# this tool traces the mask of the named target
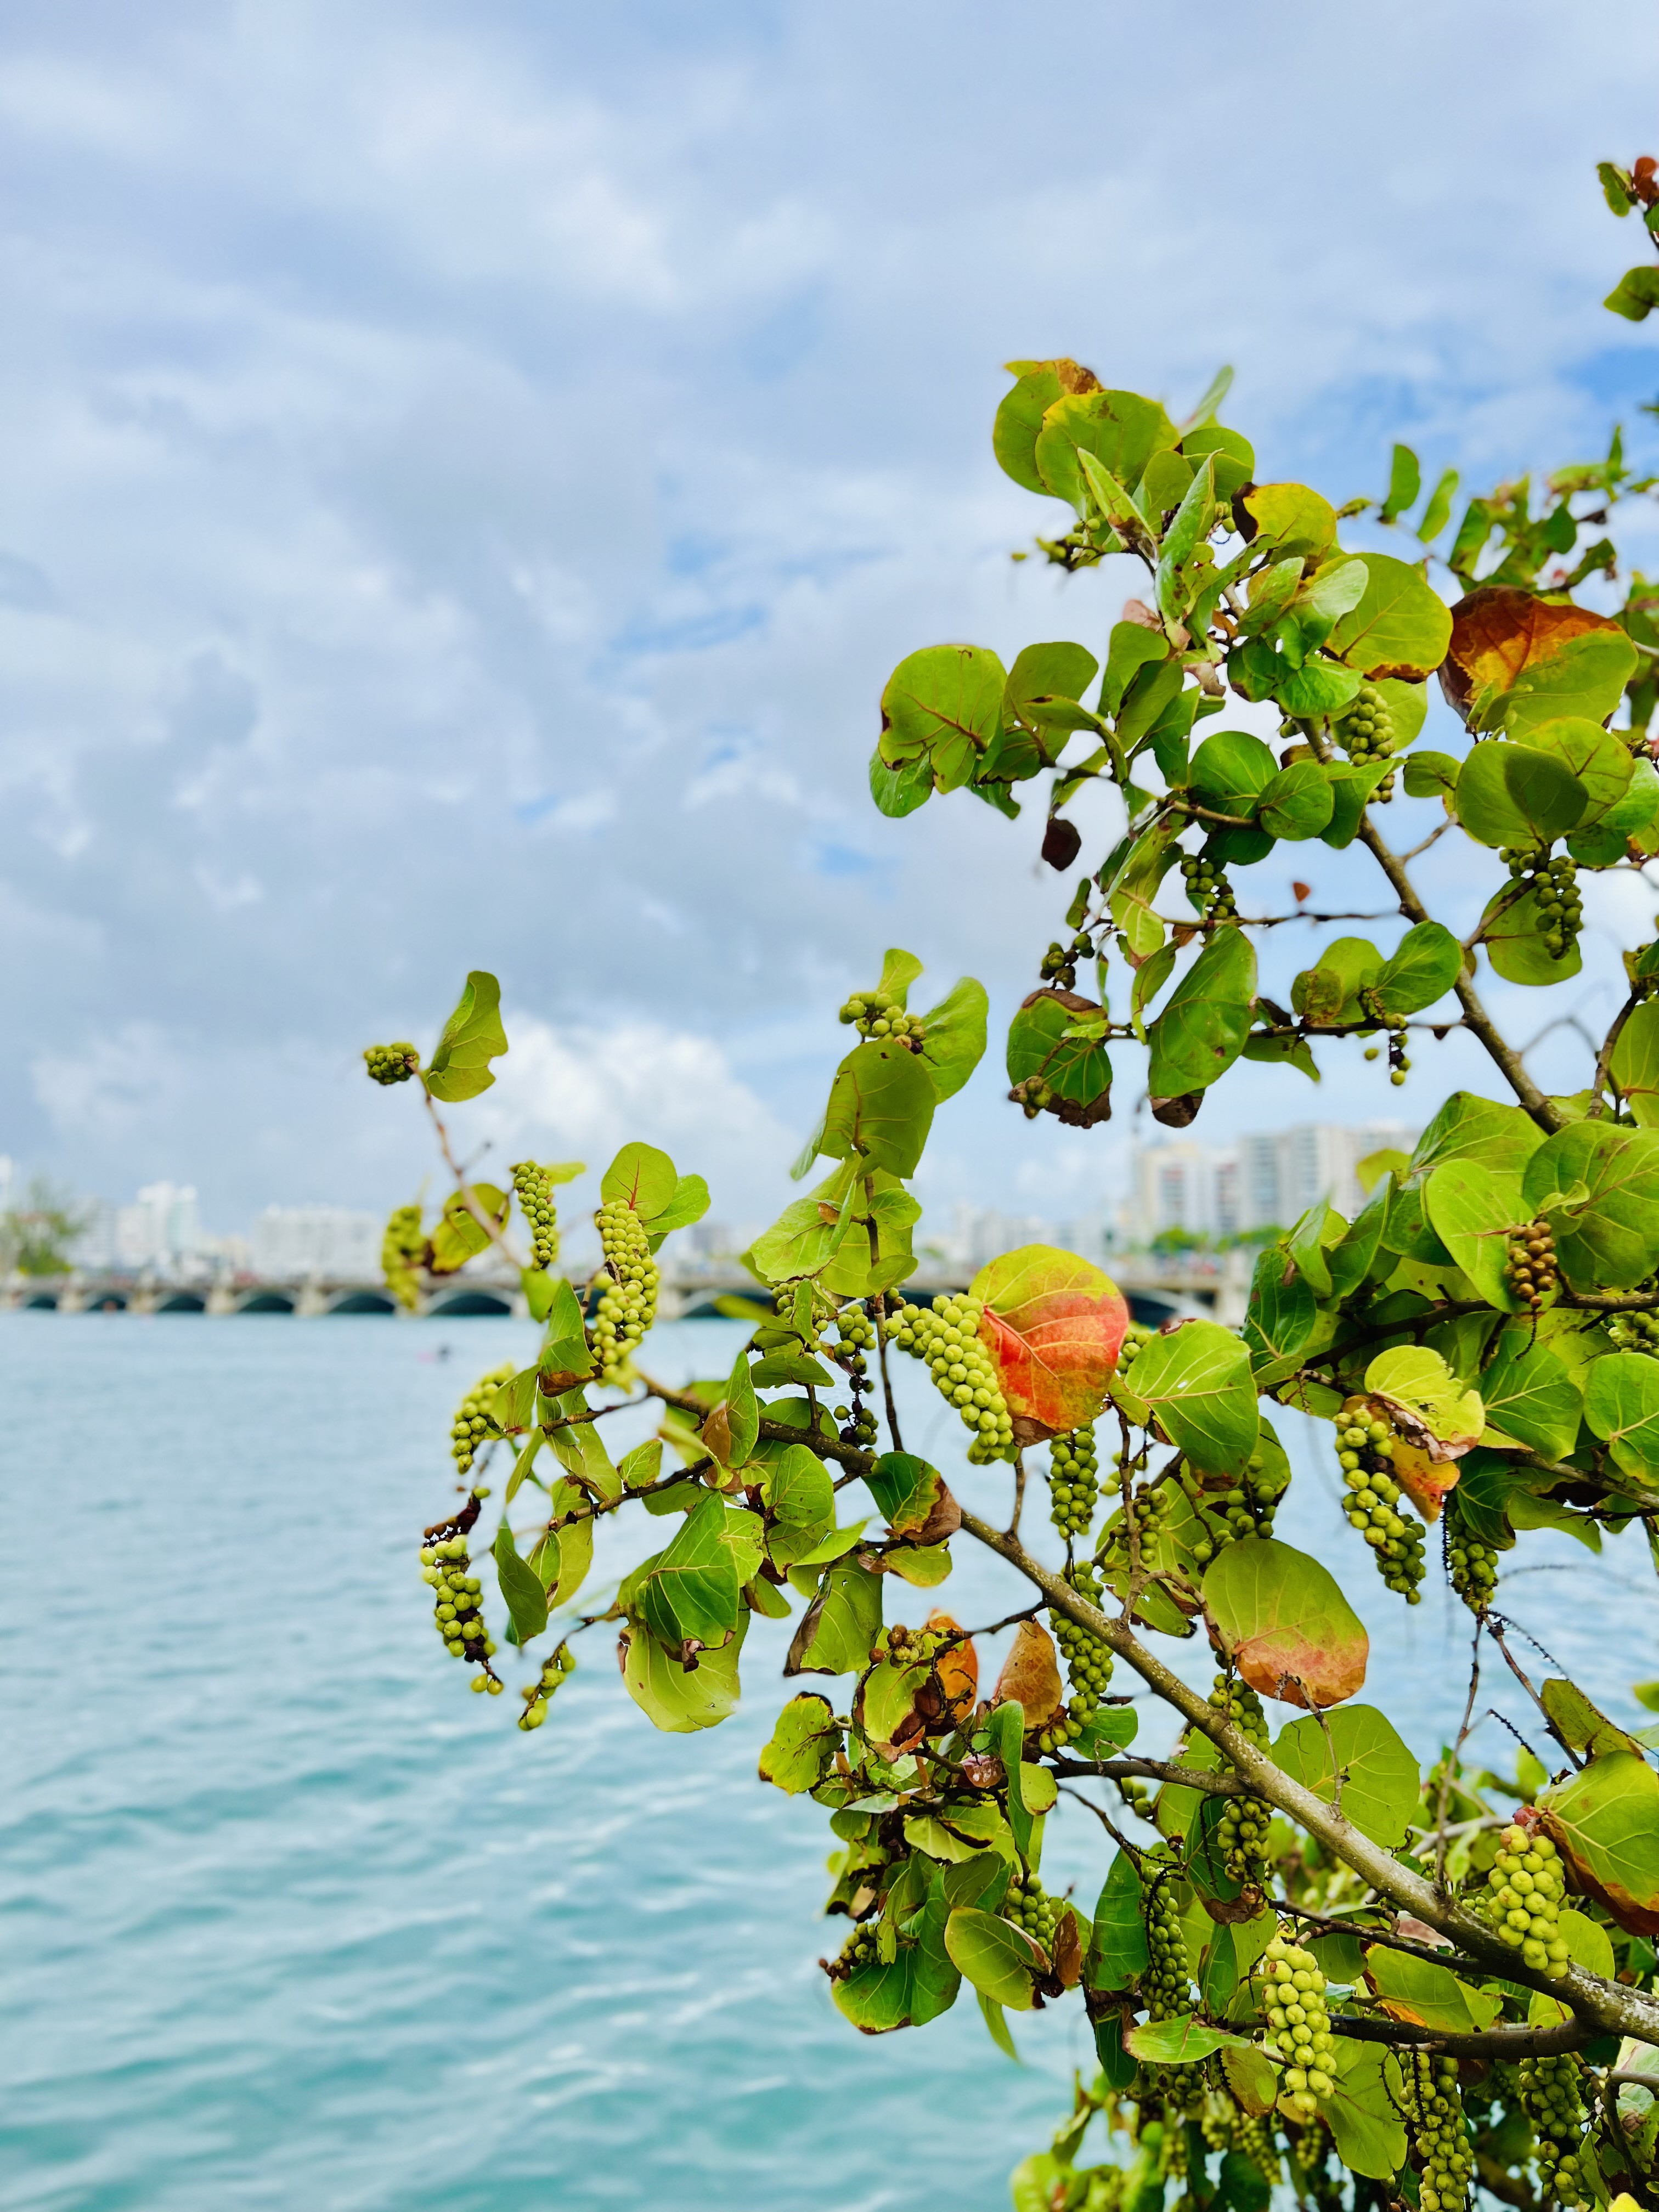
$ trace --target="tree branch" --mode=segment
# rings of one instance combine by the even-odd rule
[[[1371,2017],[1331,2013],[1328,2022],[1333,2035],[1456,2057],[1514,2059],[1581,2051],[1597,2039],[1599,2031],[1577,2020],[1551,2027],[1508,2026],[1464,2033],[1437,2032],[1418,2024]]]

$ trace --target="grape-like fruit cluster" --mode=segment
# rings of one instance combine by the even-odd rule
[[[1460,1509],[1455,1492],[1448,1505],[1443,1526],[1445,1565],[1453,1589],[1468,1608],[1477,1615],[1484,1613],[1490,1605],[1498,1578],[1498,1553],[1493,1547],[1474,1533]]]
[[[1058,1751],[1078,1736],[1097,1710],[1112,1676],[1113,1654],[1106,1644],[1062,1613],[1051,1609],[1047,1619],[1066,1666],[1070,1694],[1066,1711],[1037,1735],[1037,1749],[1047,1753]],[[1066,1579],[1081,1595],[1099,1607],[1103,1594],[1098,1570],[1090,1562],[1076,1562],[1066,1571]]]
[[[840,1010],[840,1023],[854,1026],[864,1039],[890,1040],[919,1052],[925,1035],[924,1018],[905,1012],[890,994],[878,990],[852,995]]]
[[[482,1376],[471,1388],[459,1407],[452,1424],[452,1454],[459,1474],[465,1474],[471,1470],[477,1455],[491,1438],[492,1430],[489,1408],[496,1389],[511,1379],[515,1370],[510,1362]]]
[[[967,1455],[975,1465],[1013,1457],[1012,1423],[994,1369],[978,1335],[983,1303],[963,1295],[938,1300],[930,1310],[908,1303],[884,1324],[898,1347],[927,1362],[937,1388],[975,1435]]]
[[[868,1361],[866,1354],[876,1346],[875,1327],[859,1304],[851,1302],[838,1310],[834,1318],[838,1342],[827,1347],[835,1361],[851,1376],[854,1395],[852,1407],[835,1407],[835,1417],[841,1424],[840,1442],[859,1448],[867,1448],[876,1441],[878,1425],[873,1412],[861,1402],[859,1395],[867,1385]]]
[[[1583,2066],[1576,2055],[1569,2053],[1521,2059],[1518,2068],[1520,2100],[1534,2127],[1536,2142],[1535,2158],[1543,2199],[1553,2198],[1568,2208],[1583,2207],[1592,2200],[1579,2152],[1585,2135],[1586,2112],[1582,2093]]]
[[[1191,1966],[1182,1922],[1174,1881],[1167,1875],[1154,1877],[1146,1891],[1145,1923],[1150,1960],[1140,1987],[1153,2021],[1172,2017],[1191,2008]]]
[[[1368,680],[1362,684],[1352,705],[1337,723],[1334,732],[1350,760],[1357,763],[1390,757],[1394,751],[1396,732],[1392,713],[1385,696],[1376,684]],[[1385,803],[1393,794],[1395,773],[1391,770],[1378,788],[1376,797]]]
[[[1036,1873],[1030,1872],[1023,1877],[1012,1877],[1000,1909],[1001,1916],[1022,1929],[1047,1953],[1051,1952],[1063,1901],[1046,1893]]]
[[[1403,1085],[1412,1064],[1406,1048],[1407,1018],[1401,1014],[1387,1012],[1375,987],[1361,989],[1360,999],[1365,1014],[1386,1032],[1389,1080],[1394,1088]],[[1365,1048],[1364,1058],[1369,1063],[1376,1060],[1382,1048],[1372,1044]]]
[[[960,1644],[963,1640],[959,1632],[928,1626],[914,1629],[896,1623],[887,1630],[884,1638],[873,1646],[870,1656],[873,1663],[890,1659],[902,1668],[931,1663],[941,1651]]]
[[[1507,865],[1513,884],[1524,883],[1535,895],[1542,940],[1554,959],[1562,961],[1577,939],[1582,921],[1582,897],[1577,889],[1576,863],[1565,854],[1551,858],[1546,848],[1502,848],[1498,857]]]
[[[1228,1874],[1239,1883],[1262,1886],[1267,1879],[1266,1843],[1273,1815],[1268,1802],[1253,1795],[1224,1798],[1216,1832]],[[1248,1686],[1224,1674],[1216,1675],[1208,1702],[1265,1750],[1271,1734],[1257,1693]]]
[[[1236,898],[1228,878],[1220,866],[1203,855],[1182,853],[1180,866],[1188,901],[1204,919],[1216,920],[1233,919],[1237,916]]]
[[[1565,1892],[1565,1876],[1557,1847],[1548,1837],[1516,1822],[1503,1832],[1498,1852],[1487,1879],[1486,1896],[1480,1902],[1503,1942],[1520,1952],[1524,1965],[1555,1978],[1565,1972],[1569,1959],[1568,1946],[1559,1929],[1559,1917]]]
[[[1391,1471],[1395,1439],[1387,1422],[1362,1413],[1338,1415],[1336,1427],[1339,1462],[1346,1491],[1346,1516],[1371,1549],[1384,1583],[1413,1604],[1420,1602],[1425,1539],[1424,1527],[1407,1511],[1400,1510],[1401,1489]]]
[[[1619,1350],[1638,1352],[1659,1358],[1659,1315],[1651,1311],[1638,1310],[1612,1315],[1607,1323],[1607,1334]]]
[[[527,1159],[514,1165],[511,1171],[514,1192],[531,1237],[532,1266],[545,1269],[557,1259],[559,1249],[554,1180],[546,1169]]]
[[[1273,2186],[1277,2188],[1283,2179],[1282,2170],[1275,2136],[1271,2123],[1265,2116],[1246,2117],[1241,2115],[1236,2135],[1237,2147]]]
[[[1056,1437],[1051,1442],[1049,1477],[1050,1516],[1055,1528],[1069,1540],[1087,1534],[1092,1522],[1099,1495],[1099,1476],[1093,1430],[1091,1425]]]
[[[1190,1478],[1190,1469],[1182,1473],[1182,1481],[1200,1516],[1203,1531],[1193,1547],[1193,1556],[1200,1567],[1206,1566],[1218,1553],[1243,1537],[1271,1535],[1279,1492],[1258,1449],[1242,1474],[1233,1478],[1224,1492],[1207,1491]]]
[[[538,1681],[524,1686],[520,1692],[526,1706],[517,1724],[521,1729],[531,1732],[544,1724],[549,1702],[576,1666],[576,1659],[567,1644],[562,1642],[544,1661]]]
[[[831,1983],[847,1979],[865,1968],[878,1963],[878,1929],[872,1922],[854,1924],[836,1960],[819,1962]]]
[[[423,1545],[421,1553],[422,1578],[434,1589],[434,1623],[451,1656],[482,1665],[497,1649],[488,1635],[479,1604],[481,1582],[471,1573],[466,1537],[459,1534]],[[502,1686],[498,1678],[484,1673],[474,1679],[473,1688],[498,1693]]]
[[[411,1042],[400,1042],[366,1048],[363,1055],[370,1079],[381,1085],[389,1085],[408,1081],[420,1069],[420,1058],[417,1049]]]
[[[603,1382],[616,1382],[625,1372],[633,1351],[654,1322],[660,1273],[641,1220],[624,1199],[617,1198],[603,1203],[596,1215],[605,1261],[613,1279],[599,1298],[592,1326],[593,1345]]]
[[[1316,2117],[1318,2100],[1331,2095],[1334,2085],[1329,2070],[1334,2048],[1325,1997],[1326,1979],[1312,1953],[1287,1940],[1281,1930],[1270,1940],[1260,1967],[1267,2027],[1262,2047],[1268,2056],[1285,2062],[1284,2090],[1300,2118],[1305,2122]]]
[[[1547,1217],[1540,1217],[1510,1233],[1506,1249],[1505,1277],[1512,1293],[1525,1305],[1535,1311],[1556,1285],[1558,1275],[1553,1227]]]
[[[1420,2163],[1419,2212],[1464,2212],[1474,2164],[1458,2087],[1457,2061],[1419,2052],[1400,2054],[1407,2107],[1413,2123],[1410,2131]]]
[[[383,1276],[391,1294],[406,1310],[414,1311],[419,1302],[418,1262],[425,1256],[428,1242],[422,1224],[422,1208],[417,1202],[394,1208],[388,1218],[383,1235],[380,1259]]]
[[[1062,946],[1058,941],[1051,942],[1040,963],[1040,978],[1044,984],[1058,987],[1069,991],[1075,988],[1077,962],[1094,957],[1094,945],[1087,934],[1079,933],[1067,945]]]

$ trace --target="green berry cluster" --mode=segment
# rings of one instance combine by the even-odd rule
[[[1557,1846],[1538,1830],[1516,1823],[1504,1831],[1481,1904],[1503,1942],[1520,1951],[1524,1965],[1555,1978],[1565,1972],[1569,1959],[1568,1946],[1559,1929],[1559,1917],[1565,1893],[1565,1877]]]
[[[1188,901],[1203,918],[1213,920],[1236,919],[1237,908],[1235,896],[1226,875],[1218,864],[1203,855],[1182,853],[1180,866]]]
[[[452,1424],[452,1455],[461,1475],[469,1473],[477,1455],[495,1432],[489,1409],[495,1390],[511,1379],[515,1370],[510,1362],[486,1373],[472,1385],[459,1407]]]
[[[1097,1710],[1112,1675],[1113,1655],[1109,1646],[1065,1613],[1050,1609],[1048,1620],[1066,1666],[1070,1694],[1066,1711],[1037,1735],[1038,1751],[1053,1753],[1076,1738]],[[1103,1592],[1098,1570],[1090,1562],[1076,1562],[1066,1570],[1065,1578],[1079,1594],[1098,1607],[1103,1602]]]
[[[1639,1310],[1613,1314],[1607,1322],[1607,1334],[1618,1349],[1638,1352],[1659,1358],[1659,1314]]]
[[[1145,1923],[1150,1960],[1140,1986],[1152,2020],[1170,2018],[1191,2009],[1191,1966],[1182,1923],[1175,1881],[1169,1872],[1154,1875],[1145,1893]]]
[[[1093,1520],[1099,1493],[1099,1477],[1093,1430],[1091,1425],[1056,1437],[1051,1442],[1049,1476],[1052,1524],[1068,1540],[1086,1536]]]
[[[1281,1929],[1269,1941],[1260,1969],[1267,2030],[1262,2046],[1267,2056],[1285,2062],[1284,2086],[1287,2099],[1304,2123],[1316,2115],[1318,2100],[1332,2095],[1334,2085],[1329,2070],[1334,2047],[1325,1996],[1326,1980],[1312,1953],[1287,1940]]]
[[[416,1046],[405,1041],[365,1048],[363,1055],[370,1079],[384,1086],[406,1082],[420,1070],[420,1057]]]
[[[551,1266],[559,1255],[559,1237],[556,1224],[556,1182],[548,1170],[527,1159],[514,1165],[511,1170],[514,1193],[532,1238],[532,1264],[539,1269]]]
[[[1235,2100],[1227,2092],[1207,2086],[1201,2100],[1198,2118],[1200,2130],[1207,2148],[1212,2151],[1224,2151],[1232,2147],[1237,2138],[1241,2115]]]
[[[1352,1416],[1345,1412],[1336,1420],[1339,1462],[1346,1491],[1346,1518],[1371,1549],[1384,1583],[1413,1604],[1420,1603],[1425,1539],[1424,1527],[1407,1511],[1400,1510],[1401,1489],[1391,1471],[1395,1439],[1387,1422],[1362,1413]]]
[[[975,1435],[967,1455],[975,1465],[1013,1457],[1012,1423],[991,1362],[978,1336],[983,1303],[963,1295],[944,1297],[928,1310],[907,1303],[884,1324],[897,1346],[926,1362],[937,1388]]]
[[[592,1326],[593,1345],[604,1382],[617,1382],[626,1372],[633,1351],[654,1323],[659,1274],[644,1224],[625,1199],[618,1198],[603,1203],[596,1215],[605,1261],[612,1279],[599,1299]]]
[[[1375,990],[1365,990],[1360,994],[1365,1012],[1387,1031],[1387,1052],[1390,1083],[1395,1088],[1404,1085],[1412,1064],[1406,1048],[1407,1017],[1384,1012]],[[1383,1048],[1374,1045],[1367,1047],[1364,1054],[1367,1061],[1376,1061]]]
[[[1266,1844],[1273,1815],[1272,1808],[1264,1799],[1250,1795],[1224,1798],[1216,1828],[1217,1841],[1224,1853],[1227,1873],[1239,1883],[1264,1887],[1268,1875]],[[1267,1749],[1271,1734],[1257,1692],[1237,1679],[1221,1673],[1215,1677],[1208,1703],[1231,1720],[1251,1741]]]
[[[860,1393],[868,1387],[868,1353],[877,1344],[874,1325],[859,1304],[852,1301],[837,1310],[833,1319],[837,1340],[835,1345],[823,1347],[850,1377],[854,1396],[851,1407],[842,1406],[834,1408],[834,1418],[841,1424],[840,1442],[866,1449],[876,1442],[878,1426],[873,1412],[861,1402]]]
[[[394,1208],[388,1218],[383,1235],[380,1259],[383,1276],[391,1294],[405,1310],[415,1311],[419,1301],[418,1264],[424,1259],[428,1243],[422,1222],[422,1207],[417,1202]]]
[[[1563,854],[1552,858],[1546,848],[1503,848],[1498,856],[1508,867],[1513,884],[1523,884],[1535,894],[1543,942],[1555,961],[1562,960],[1577,940],[1582,921],[1582,899],[1577,885],[1577,866],[1571,858]]]
[[[1120,1369],[1125,1369],[1141,1349],[1159,1333],[1152,1326],[1131,1320],[1127,1326],[1121,1347],[1119,1359]]]
[[[1046,1953],[1051,1953],[1063,1901],[1046,1893],[1036,1871],[1012,1877],[1000,1911],[1002,1917],[1024,1930]]]
[[[521,1729],[531,1732],[542,1726],[546,1719],[548,1703],[576,1666],[575,1656],[563,1642],[544,1662],[538,1681],[524,1686],[520,1692],[526,1705],[517,1723]]]
[[[879,1938],[878,1926],[872,1922],[854,1924],[835,1960],[820,1960],[820,1964],[831,1983],[847,1979],[865,1968],[878,1963]]]
[[[1540,1217],[1510,1233],[1506,1248],[1505,1278],[1511,1291],[1522,1304],[1536,1311],[1559,1280],[1553,1228],[1547,1218]]]
[[[1594,2201],[1580,2150],[1584,2140],[1587,2116],[1582,2092],[1583,2064],[1577,2056],[1570,2053],[1521,2059],[1518,2068],[1520,2100],[1534,2129],[1535,2156],[1542,2199],[1554,2199],[1568,2208],[1581,2208]]]
[[[1462,2212],[1468,2202],[1474,2161],[1459,2091],[1456,2060],[1419,2052],[1400,2054],[1413,2148],[1420,2162],[1419,2212]]]
[[[1498,1577],[1498,1554],[1494,1547],[1473,1532],[1462,1511],[1455,1492],[1448,1504],[1443,1526],[1444,1556],[1447,1572],[1454,1591],[1469,1610],[1478,1615],[1485,1613],[1492,1601]]]
[[[1062,946],[1058,941],[1051,942],[1040,963],[1040,976],[1042,983],[1069,990],[1075,989],[1077,962],[1094,957],[1094,944],[1085,933],[1078,933],[1068,945]]]
[[[1156,1826],[1156,1818],[1151,1790],[1147,1783],[1139,1777],[1115,1777],[1114,1780],[1122,1802],[1127,1809],[1150,1826]]]
[[[1190,1469],[1183,1469],[1180,1480],[1200,1518],[1202,1531],[1193,1547],[1193,1558],[1200,1567],[1206,1566],[1218,1553],[1243,1537],[1271,1535],[1279,1492],[1259,1449],[1224,1491],[1206,1490],[1192,1475]]]
[[[854,1025],[864,1039],[890,1039],[905,1045],[909,1050],[919,1051],[925,1035],[924,1018],[905,1012],[891,994],[877,990],[852,995],[841,1009],[838,1018],[842,1024]]]
[[[1359,763],[1388,758],[1393,754],[1397,733],[1387,697],[1375,683],[1369,681],[1363,683],[1352,705],[1335,724],[1334,733],[1352,762]],[[1395,773],[1391,770],[1376,792],[1376,799],[1386,802],[1393,794]]]
[[[423,1545],[421,1553],[422,1579],[433,1588],[434,1597],[434,1623],[451,1656],[482,1666],[497,1648],[488,1635],[479,1604],[481,1581],[471,1573],[467,1542],[464,1534],[453,1534]],[[503,1685],[488,1670],[474,1678],[473,1688],[499,1693]]]

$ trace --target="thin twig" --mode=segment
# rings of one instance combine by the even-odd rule
[[[1474,1637],[1469,1686],[1462,1723],[1453,1749],[1443,1765],[1437,1802],[1436,1832],[1435,1883],[1437,1889],[1445,1893],[1444,1870],[1448,1840],[1446,1821],[1451,1787],[1452,1768],[1456,1765],[1470,1730],[1480,1676],[1480,1644],[1485,1616],[1477,1616]]]
[[[868,1315],[870,1304],[873,1304],[879,1309],[872,1317],[876,1331],[878,1364],[884,1391],[886,1415],[893,1450],[902,1453],[903,1448],[889,1363],[887,1337],[884,1324],[885,1315],[885,1293],[875,1299],[866,1303],[866,1310]]]
[[[526,1266],[501,1228],[478,1202],[465,1174],[455,1158],[447,1129],[429,1091],[423,1088],[422,1094],[426,1109],[433,1122],[443,1158],[451,1173],[467,1210],[517,1273],[522,1275]]]

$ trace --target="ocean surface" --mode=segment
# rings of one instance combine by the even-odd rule
[[[416,1549],[454,1493],[446,1437],[453,1406],[479,1372],[532,1352],[534,1330],[509,1322],[0,1314],[0,1484],[12,1594],[0,1617],[4,1790],[0,1790],[0,2205],[9,2212],[401,2212],[662,2207],[665,2212],[984,2212],[1007,2205],[1007,2170],[1057,2124],[1090,2047],[1077,2001],[1017,2021],[1022,2066],[994,2050],[969,2001],[928,2030],[868,2040],[842,2022],[815,1962],[845,1929],[820,1917],[831,1839],[822,1811],[759,1784],[755,1759],[790,1687],[777,1679],[788,1627],[757,1622],[744,1652],[744,1703],[724,1728],[691,1738],[658,1735],[623,1692],[605,1631],[581,1638],[582,1665],[535,1736],[514,1727],[516,1698],[474,1698],[434,1638]],[[1528,1537],[1504,1604],[1614,1716],[1639,1719],[1627,1686],[1659,1674],[1656,1583],[1640,1540],[1623,1539],[1597,1563],[1565,1537]],[[1307,1462],[1279,1532],[1329,1559],[1374,1632],[1371,1686],[1425,1754],[1455,1725],[1467,1684],[1468,1618],[1438,1590],[1409,1614],[1383,1591],[1338,1513],[1329,1452]],[[1096,1824],[1078,1809],[1051,1822],[1043,1875],[1091,1905],[1106,1862]],[[658,1331],[651,1364],[666,1380],[726,1370],[741,1330],[702,1322]],[[952,1419],[922,1386],[909,1439],[993,1510],[1006,1477],[961,1468]],[[966,1560],[940,1596],[965,1621],[993,1620],[1024,1601],[987,1565]],[[1523,1696],[1499,1668],[1484,1675],[1481,1696],[1532,1732]],[[656,1543],[634,1537],[600,1553],[592,1589]],[[1210,1671],[1200,1649],[1164,1644],[1194,1680]],[[1475,1747],[1503,1765],[1507,1739],[1487,1722]]]

